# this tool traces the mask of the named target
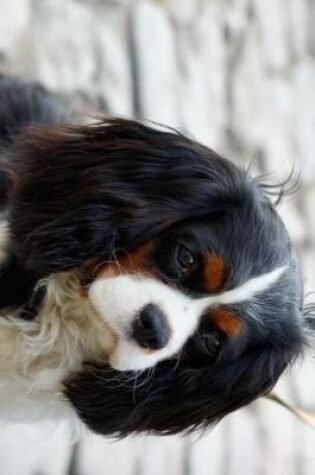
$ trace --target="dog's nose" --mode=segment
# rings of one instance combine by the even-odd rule
[[[137,343],[142,347],[147,349],[158,350],[166,346],[170,337],[170,332],[165,315],[159,308],[159,307],[153,304],[149,304],[140,310],[138,317],[133,323],[132,336]]]

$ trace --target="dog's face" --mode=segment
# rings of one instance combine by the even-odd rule
[[[95,366],[68,382],[67,395],[85,422],[94,430],[103,434],[114,433],[125,435],[130,432],[143,430],[169,434],[209,424],[271,390],[286,367],[299,352],[303,343],[301,296],[299,275],[289,241],[282,223],[268,201],[263,201],[261,211],[254,218],[247,207],[209,218],[195,219],[171,227],[129,253],[117,253],[116,258],[105,264],[96,264],[94,278],[89,284],[88,297],[91,304],[113,330],[117,343],[109,357],[109,367]]]
[[[93,369],[70,378],[64,392],[82,418],[93,430],[106,434],[118,433],[122,435],[142,430],[173,433],[212,423],[270,390],[287,366],[301,351],[304,341],[302,313],[302,287],[298,267],[284,226],[263,190],[248,174],[204,147],[180,135],[158,131],[129,121],[115,121],[95,127],[79,127],[34,131],[18,145],[16,167],[13,174],[14,188],[12,195],[11,228],[16,252],[28,268],[35,269],[42,276],[72,268],[80,268],[85,288],[84,297],[112,331],[115,342],[107,366],[92,361]],[[129,384],[136,373],[137,384]]]
[[[276,314],[276,324],[299,325],[299,311],[294,295],[296,282],[290,282],[289,275],[292,271],[292,264],[280,254],[276,243],[282,235],[281,246],[286,237],[282,224],[270,205],[266,201],[263,217],[256,216],[254,229],[250,225],[250,217],[242,210],[213,217],[209,219],[195,220],[175,226],[131,252],[116,255],[116,259],[104,265],[99,265],[95,277],[89,287],[88,297],[92,305],[112,329],[117,341],[114,351],[108,359],[112,367],[121,371],[146,369],[154,366],[160,361],[171,358],[178,362],[182,361],[194,367],[212,365],[216,362],[238,358],[249,344],[271,345],[272,337],[272,315]],[[289,324],[285,313],[289,311],[296,321]],[[292,286],[282,295],[285,286]],[[258,244],[257,229],[259,234],[261,250]],[[267,310],[265,304],[267,299],[269,303]]]

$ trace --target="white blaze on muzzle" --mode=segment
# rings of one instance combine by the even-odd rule
[[[193,304],[193,300],[181,292],[157,280],[136,275],[120,275],[97,280],[93,283],[89,291],[89,299],[96,310],[109,325],[118,338],[118,342],[110,358],[110,364],[118,369],[143,369],[154,365],[163,359],[170,357],[180,349],[198,326],[199,317]],[[150,304],[157,306],[165,315],[170,331],[170,337],[166,345],[161,349],[152,351],[141,348],[131,337],[131,327],[140,310]]]
[[[179,351],[198,327],[201,316],[211,307],[236,303],[248,300],[265,290],[278,280],[286,268],[280,267],[270,272],[251,279],[239,287],[222,293],[198,299],[193,299],[180,291],[152,278],[129,274],[97,279],[91,286],[89,292],[89,298],[92,305],[98,313],[106,322],[117,337],[117,343],[113,351],[109,356],[109,363],[115,368],[121,370],[138,370],[152,367],[160,361],[170,357]],[[139,314],[140,310],[152,303],[163,312],[170,330],[170,336],[166,345],[162,349],[152,350],[140,347],[132,337],[132,324]]]

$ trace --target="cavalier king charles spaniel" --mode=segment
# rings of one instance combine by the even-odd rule
[[[142,431],[171,434],[211,425],[229,413],[268,393],[288,365],[304,350],[309,320],[303,316],[303,292],[300,271],[288,234],[268,195],[268,187],[213,151],[176,131],[123,119],[107,119],[87,125],[41,88],[3,77],[0,81],[0,191],[1,207],[0,332],[0,417],[9,420],[29,420],[71,413],[96,433],[121,436]]]

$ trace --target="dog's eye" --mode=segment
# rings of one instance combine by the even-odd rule
[[[177,250],[177,262],[179,266],[182,273],[183,274],[188,274],[192,269],[194,265],[195,261],[194,257],[191,251],[185,245],[181,244],[180,244]]]
[[[208,335],[204,335],[203,340],[204,338],[204,344],[206,347],[207,351],[211,356],[216,357],[218,356],[221,350],[222,344],[222,342],[219,336],[215,335],[207,334]]]

